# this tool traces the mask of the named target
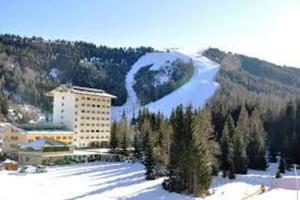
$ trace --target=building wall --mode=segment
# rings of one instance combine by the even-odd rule
[[[3,152],[13,158],[17,158],[18,148],[17,146],[18,144],[26,142],[26,138],[19,130],[12,128],[8,128],[2,132],[3,138]]]
[[[35,133],[31,132],[27,132],[26,137],[26,141],[29,142],[40,139],[52,139],[63,142],[67,144],[73,144],[73,142],[75,138],[75,133],[73,134],[67,133],[63,131],[51,131],[47,132],[43,131],[43,133],[39,133],[38,131],[33,132]]]
[[[75,102],[75,95],[69,92],[55,92],[55,94],[53,100],[53,120],[54,124],[60,125],[64,125],[68,128],[72,130],[74,129]]]
[[[91,143],[99,144],[108,143],[110,136],[110,129],[111,107],[111,99],[107,97],[95,95],[77,94],[75,96],[75,123],[74,130],[77,134],[77,141],[75,142],[76,146],[81,147],[86,147],[91,145]]]

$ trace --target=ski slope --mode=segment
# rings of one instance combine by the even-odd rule
[[[123,106],[113,107],[112,118],[115,119],[119,119],[122,115],[123,110],[130,119],[133,115],[133,113],[137,113],[140,108],[148,108],[152,112],[157,112],[159,111],[168,117],[171,115],[172,109],[181,104],[185,106],[190,104],[194,107],[202,107],[214,93],[219,84],[214,81],[214,77],[219,69],[219,65],[200,55],[189,56],[175,51],[173,52],[160,52],[148,53],[141,57],[132,67],[128,73],[125,81],[128,94],[127,101]],[[171,93],[156,101],[143,106],[141,106],[133,86],[135,83],[134,76],[143,66],[152,65],[150,70],[157,70],[167,63],[170,63],[178,59],[179,59],[186,63],[192,59],[195,68],[194,73],[190,80],[185,84]]]

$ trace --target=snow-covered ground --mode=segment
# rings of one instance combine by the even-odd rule
[[[135,83],[134,76],[141,68],[148,65],[152,65],[150,70],[157,70],[168,63],[170,63],[178,59],[182,60],[184,62],[188,62],[192,59],[195,67],[194,74],[188,82],[176,90],[160,99],[143,106],[153,112],[162,112],[166,116],[170,116],[172,109],[181,104],[185,106],[191,104],[195,107],[203,106],[206,102],[214,93],[218,85],[213,79],[219,68],[218,64],[214,63],[203,56],[199,54],[194,54],[190,56],[174,51],[170,52],[160,52],[148,53],[141,57],[131,68],[126,77],[126,87],[128,94],[126,103],[122,106],[113,108],[112,118],[117,119],[121,117],[124,110],[128,117],[132,117],[133,112],[137,112],[141,107],[133,87],[134,83]]]
[[[161,186],[163,178],[152,181],[145,181],[144,176],[144,168],[141,164],[96,162],[91,163],[60,167],[54,167],[48,168],[48,173],[38,174],[16,175],[16,172],[0,171],[0,199],[23,200],[63,200],[67,199],[72,200],[123,200],[127,199],[142,200],[182,200],[194,199],[193,197],[164,191]],[[214,194],[204,199],[207,200],[235,200],[246,199],[269,200],[296,199],[296,182],[292,172],[289,172],[283,179],[275,179],[274,175],[277,169],[277,164],[272,164],[266,172],[263,172],[250,170],[248,175],[238,175],[236,180],[230,181],[221,177],[214,178],[211,188]],[[266,186],[267,190],[264,194],[256,194],[262,184]]]

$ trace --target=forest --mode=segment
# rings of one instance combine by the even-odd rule
[[[76,85],[102,89],[119,97],[112,103],[115,105],[121,105],[126,101],[127,93],[125,86],[125,76],[135,61],[144,54],[148,52],[154,51],[154,49],[149,47],[129,48],[112,48],[104,46],[96,46],[95,44],[79,41],[74,42],[62,40],[51,41],[36,37],[22,37],[14,35],[5,34],[0,36],[0,88],[6,95],[10,101],[27,103],[41,108],[46,111],[51,109],[51,100],[44,94],[61,83],[72,83]],[[53,74],[53,70],[57,72]]]

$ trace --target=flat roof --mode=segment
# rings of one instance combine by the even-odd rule
[[[110,98],[117,98],[116,96],[106,93],[104,90],[100,89],[92,88],[77,86],[67,85],[63,84],[58,87],[54,89],[47,93],[48,96],[53,96],[55,91],[65,92],[69,91],[73,93],[80,94],[91,95],[98,96],[102,96]]]

